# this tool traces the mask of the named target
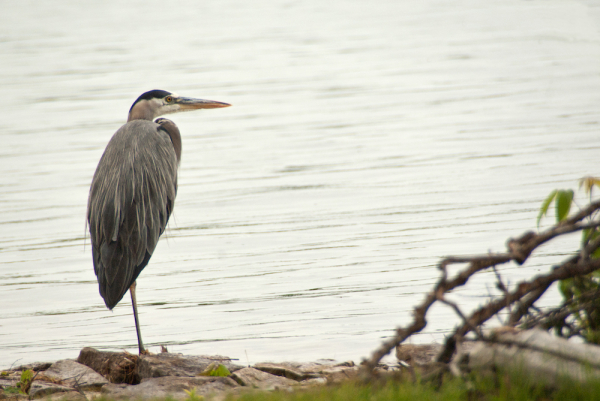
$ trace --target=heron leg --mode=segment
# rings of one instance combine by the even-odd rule
[[[137,335],[138,340],[139,352],[141,354],[145,354],[146,352],[142,341],[140,325],[139,324],[137,309],[136,296],[135,292],[136,286],[136,281],[130,287],[130,291],[132,302],[134,316]]]

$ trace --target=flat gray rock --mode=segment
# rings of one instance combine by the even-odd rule
[[[69,392],[73,390],[71,387],[69,387],[57,384],[40,381],[35,379],[32,384],[29,393],[29,398],[32,399],[45,398],[50,395],[56,393],[65,392]]]
[[[298,381],[279,376],[273,375],[257,369],[248,367],[235,371],[231,376],[231,378],[241,385],[265,390],[288,389],[292,386],[298,385]]]
[[[18,394],[8,393],[10,394],[5,394],[0,392],[0,400],[5,401],[24,401],[28,400],[28,396],[24,394],[16,393]]]
[[[48,396],[44,397],[44,401],[89,401],[87,397],[80,393],[76,391],[70,391],[68,392],[58,392]],[[99,393],[94,393],[97,394]]]
[[[24,365],[21,365],[15,368],[9,369],[12,371],[22,371],[30,369],[30,370],[35,371],[42,371],[47,369],[53,364],[50,362],[37,362],[33,363]]]
[[[21,395],[21,397],[18,396],[21,394],[15,393],[4,393],[2,389],[8,388],[15,387],[16,384],[18,380],[16,379],[9,379],[4,377],[0,377],[0,399],[3,400],[10,400],[25,399],[28,397],[25,395]]]
[[[52,381],[60,383],[67,386],[84,390],[94,390],[99,391],[102,386],[108,383],[107,379],[89,367],[72,360],[61,360],[51,365],[48,369],[43,372],[43,377],[48,378]]]
[[[0,377],[0,387],[3,388],[10,387],[14,387],[16,384],[20,379],[20,373],[18,377],[17,374],[6,377]]]
[[[36,376],[29,390],[29,396],[18,393],[11,393],[7,394],[0,391],[0,399],[3,399],[2,396],[8,397],[6,399],[25,399],[30,398],[32,399],[45,397],[55,393],[72,391],[74,389],[59,384],[40,381]],[[15,387],[20,379],[20,374],[18,379],[17,377],[9,379],[4,378],[0,378],[0,388]]]
[[[186,356],[181,354],[161,353],[150,355],[140,355],[138,360],[137,373],[140,379],[156,377],[174,376],[183,377],[195,377],[204,371],[211,363],[214,362],[225,365],[230,372],[234,372],[244,367],[237,365],[232,362],[230,358],[219,356]]]
[[[137,385],[115,384],[108,384],[102,388],[102,394],[108,398],[119,399],[163,399],[168,396],[172,397],[176,400],[183,400],[189,396],[185,391],[195,389],[197,395],[207,396],[211,394],[220,393],[236,388],[238,385],[235,381],[227,377],[177,377],[167,376],[153,378],[143,379],[141,383]]]
[[[321,377],[319,374],[315,374],[310,372],[303,372],[298,368],[297,364],[289,363],[256,363],[253,368],[275,375],[298,381],[314,378]]]
[[[285,377],[289,379],[300,381],[319,378],[324,378],[329,382],[338,382],[355,377],[358,371],[358,367],[352,362],[337,363],[336,362],[318,362],[300,363],[294,362],[272,363],[259,363],[253,366],[257,369],[271,374]]]

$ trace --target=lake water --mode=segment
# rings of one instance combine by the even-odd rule
[[[178,196],[170,227],[138,281],[138,299],[144,343],[155,353],[163,343],[171,352],[226,355],[246,362],[329,359],[361,361],[397,326],[410,322],[411,310],[438,279],[436,264],[443,256],[503,251],[506,239],[533,228],[541,201],[553,188],[576,188],[579,177],[600,174],[600,1],[474,1],[256,1],[224,0],[217,2],[108,1],[88,3],[60,0],[51,2],[3,2],[0,17],[0,288],[0,367],[34,361],[77,357],[82,346],[136,352],[137,345],[129,295],[111,313],[99,297],[85,224],[87,194],[95,167],[110,137],[124,123],[130,106],[140,93],[154,88],[231,103],[234,107],[171,116],[182,131],[183,149]],[[538,251],[525,266],[503,265],[501,273],[512,284],[564,259],[578,244],[577,234]],[[495,293],[493,274],[485,273],[452,295],[467,312]],[[440,342],[458,321],[449,308],[433,308],[427,328],[413,342]],[[561,299],[555,291],[544,298],[541,305],[554,305]]]

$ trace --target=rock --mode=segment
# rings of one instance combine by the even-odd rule
[[[214,393],[221,393],[236,388],[238,385],[235,381],[227,377],[180,377],[167,376],[163,377],[159,377],[143,379],[139,385],[111,384],[105,385],[102,389],[102,393],[106,398],[119,399],[163,399],[168,396],[179,401],[188,397],[188,395],[185,391],[195,389],[197,395],[207,396]]]
[[[12,371],[22,371],[30,369],[31,370],[36,372],[39,371],[43,371],[49,368],[52,364],[51,362],[35,362],[37,363],[33,363],[19,366],[15,368],[9,369]]]
[[[352,362],[336,363],[332,362],[328,363],[315,362],[307,363],[284,362],[282,363],[260,363],[253,366],[259,370],[276,375],[299,381],[318,378],[324,378],[329,382],[335,383],[355,377],[358,372],[358,367]]]
[[[61,384],[78,389],[85,390],[99,391],[102,386],[108,383],[107,379],[89,367],[72,360],[61,360],[51,365],[51,367],[44,371],[42,376],[40,374],[36,380],[45,380],[47,377],[52,382]]]
[[[401,344],[396,347],[396,356],[398,360],[407,363],[412,366],[421,366],[429,364],[435,361],[435,359],[442,349],[442,345],[436,344],[425,344],[421,345],[405,344]]]
[[[306,374],[296,369],[288,363],[256,363],[253,368],[275,375],[298,381],[304,380],[306,379],[320,377],[320,375]]]
[[[5,401],[24,401],[28,399],[28,396],[24,394],[16,393],[5,393],[2,391],[0,391],[0,400]]]
[[[24,394],[0,392],[0,399],[20,399],[19,395],[23,396],[26,399],[41,398],[57,392],[64,392],[73,390],[74,389],[59,384],[40,381],[36,377],[30,387],[28,396]],[[15,388],[20,380],[20,374],[10,379],[0,378],[0,388],[5,389],[10,387]]]
[[[140,379],[155,377],[173,376],[184,377],[195,377],[204,371],[211,363],[215,362],[225,365],[230,372],[236,371],[244,367],[232,363],[230,358],[219,356],[185,356],[181,354],[161,353],[153,355],[140,355],[138,360],[137,373]]]
[[[9,387],[14,387],[16,384],[20,379],[20,372],[16,372],[16,373],[6,376],[4,376],[0,377],[0,389],[8,388]]]
[[[279,376],[273,375],[251,367],[248,367],[235,371],[231,376],[231,378],[241,385],[265,390],[288,389],[292,386],[298,385],[298,381]]]
[[[304,386],[318,386],[327,384],[327,379],[323,377],[319,377],[317,378],[307,379],[301,382],[301,385]]]
[[[140,378],[137,376],[136,367],[138,359],[137,355],[126,353],[108,352],[100,351],[87,347],[82,349],[77,360],[78,363],[85,365],[107,378],[110,383],[121,383],[136,384],[140,382]]]
[[[471,349],[456,356],[455,361],[457,368],[463,371],[480,370],[489,370],[499,367],[506,371],[516,371],[528,376],[535,382],[550,386],[556,383],[558,379],[566,377],[581,382],[591,379],[600,379],[600,347],[588,344],[577,343],[554,336],[545,331],[535,329],[519,332],[508,332],[495,335],[494,341],[488,342],[476,342]]]
[[[40,381],[35,379],[32,384],[29,393],[29,399],[44,398],[52,394],[56,393],[65,392],[69,392],[73,390],[72,388],[65,386],[57,384]]]
[[[15,373],[14,377],[9,378],[7,377],[0,377],[0,400],[14,400],[27,399],[27,396],[23,394],[11,392],[6,393],[3,389],[9,389],[14,388],[19,379]],[[20,378],[20,373],[19,376]]]
[[[49,396],[45,397],[44,401],[88,401],[88,397],[76,391],[70,391],[68,392],[63,392],[55,393]]]

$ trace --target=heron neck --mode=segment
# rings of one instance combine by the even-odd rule
[[[152,121],[159,116],[158,109],[157,105],[152,102],[145,100],[143,100],[136,103],[130,110],[127,121],[140,120],[145,120]]]

